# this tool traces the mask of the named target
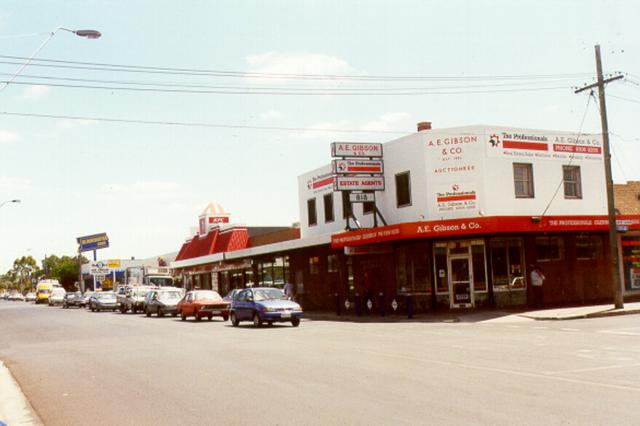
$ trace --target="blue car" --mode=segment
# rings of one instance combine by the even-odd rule
[[[247,288],[237,293],[231,302],[230,317],[233,326],[237,326],[242,321],[253,321],[255,327],[260,327],[264,323],[271,325],[275,322],[290,322],[295,327],[299,326],[303,311],[299,304],[293,301],[289,300],[282,290],[275,288],[259,287],[257,288]]]

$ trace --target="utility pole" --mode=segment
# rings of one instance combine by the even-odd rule
[[[623,309],[623,297],[620,276],[620,263],[618,249],[618,242],[613,185],[611,166],[611,159],[605,95],[605,84],[623,78],[622,74],[605,80],[603,76],[600,50],[600,46],[596,44],[595,49],[597,78],[597,82],[593,84],[589,85],[575,91],[577,93],[596,87],[598,88],[602,133],[604,162],[606,182],[608,215],[610,257],[612,261],[610,268],[611,282],[614,298],[614,304],[616,309]]]

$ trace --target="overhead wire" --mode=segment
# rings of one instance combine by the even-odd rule
[[[579,139],[582,134],[583,127],[586,119],[587,113],[589,109],[591,98],[593,97],[595,102],[595,96],[593,90],[591,90],[588,98],[578,132],[575,139],[575,145],[577,145]],[[564,170],[563,175],[553,195],[547,204],[547,205],[540,217],[544,217],[549,209],[552,203],[556,197],[560,189],[564,183]],[[571,165],[575,157],[575,153],[571,153],[569,157],[569,161],[568,165]]]

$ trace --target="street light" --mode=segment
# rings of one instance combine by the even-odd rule
[[[55,35],[59,31],[64,31],[72,33],[80,37],[91,39],[97,39],[101,37],[101,33],[96,30],[84,29],[86,30],[74,30],[63,27],[57,27],[56,29],[50,32],[48,37],[33,53],[25,62],[11,77],[0,89],[0,93],[2,91],[14,81],[27,66],[31,63],[34,58],[45,46]]]
[[[13,199],[11,200],[7,200],[0,203],[0,208],[6,204],[9,203],[19,203],[22,201],[18,199]]]

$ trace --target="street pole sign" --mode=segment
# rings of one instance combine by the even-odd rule
[[[89,251],[93,251],[109,247],[109,241],[108,237],[106,233],[101,233],[92,235],[80,237],[77,238],[77,242],[79,245],[79,252]]]

